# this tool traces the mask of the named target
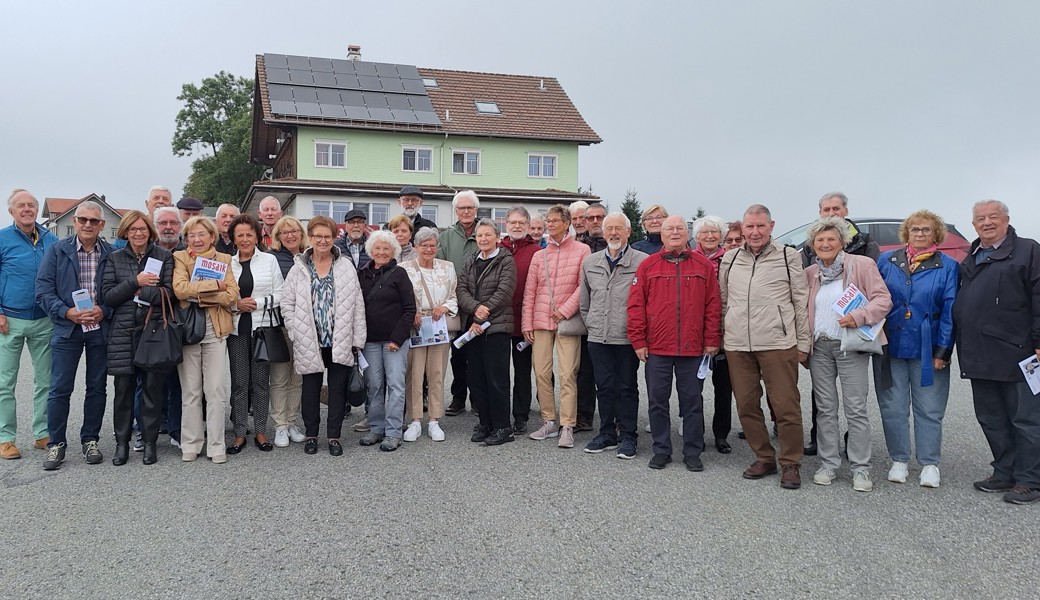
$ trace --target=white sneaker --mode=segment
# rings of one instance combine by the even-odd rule
[[[274,444],[276,447],[283,448],[290,446],[290,440],[288,431],[288,427],[277,427],[275,433]]]
[[[445,440],[445,435],[438,422],[436,421],[432,421],[428,423],[428,433],[432,440],[436,442],[441,442]]]
[[[853,478],[853,488],[855,491],[868,492],[874,488],[869,473],[865,469],[854,473]]]
[[[288,431],[288,435],[291,442],[296,443],[301,443],[307,440],[306,436],[294,425],[290,425]]]
[[[175,438],[171,437],[170,439],[170,443],[172,447],[179,448],[181,447],[180,442]]]
[[[816,471],[813,477],[813,483],[820,485],[830,485],[836,477],[835,472],[829,469],[821,468]]]
[[[545,421],[539,429],[531,433],[528,437],[533,440],[543,440],[552,437],[557,437],[559,434],[559,429],[555,421]]]
[[[415,442],[421,434],[421,425],[419,421],[412,421],[403,434],[403,441],[408,442]]]
[[[887,477],[888,481],[896,483],[905,483],[908,475],[908,464],[904,462],[894,461]]]
[[[920,476],[920,486],[924,487],[935,488],[940,487],[940,473],[938,467],[935,465],[927,465],[924,466]]]

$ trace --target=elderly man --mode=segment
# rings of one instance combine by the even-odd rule
[[[819,214],[820,218],[835,216],[843,219],[848,223],[849,233],[849,240],[844,249],[846,253],[857,255],[866,256],[876,261],[880,254],[879,244],[865,231],[861,231],[858,227],[848,216],[848,197],[841,192],[830,192],[821,197],[818,203]],[[818,412],[815,393],[812,400],[810,443],[804,447],[804,454],[812,456],[817,454],[817,416]],[[807,242],[801,249],[803,269],[815,263],[815,254],[811,243]],[[846,444],[848,435],[846,432],[845,436]]]
[[[367,215],[359,209],[351,209],[345,216],[345,223],[346,235],[337,239],[334,244],[339,248],[342,254],[350,258],[356,268],[360,269],[366,265],[370,259],[366,252],[365,247],[368,238]]]
[[[601,251],[607,248],[607,242],[604,236],[604,220],[607,214],[606,208],[600,203],[596,203],[589,206],[585,212],[585,219],[587,235],[582,241],[589,246],[593,253]]]
[[[171,192],[167,187],[158,185],[152,187],[149,191],[148,197],[145,204],[148,216],[154,220],[154,214],[156,209],[165,206],[173,206]]]
[[[528,234],[530,215],[525,207],[518,205],[510,208],[506,218],[506,230],[508,235],[499,244],[512,253],[516,268],[516,285],[513,297],[513,315],[520,317],[523,313],[523,303],[525,286],[532,258],[536,252],[540,250],[540,244]],[[533,352],[529,344],[521,350],[516,346],[524,342],[521,318],[514,318],[514,329],[511,341],[511,350],[514,375],[512,394],[513,434],[526,434],[531,407],[532,393],[532,358]]]
[[[185,249],[181,233],[183,223],[179,215],[179,210],[172,207],[160,207],[156,212],[154,219],[154,224],[158,233],[158,245],[172,252]]]
[[[415,235],[421,228],[426,227],[437,228],[436,223],[421,216],[421,208],[424,201],[424,193],[419,187],[413,186],[404,186],[400,192],[399,197],[399,203],[403,214],[412,220],[412,241],[414,242]]]
[[[704,446],[703,400],[701,394],[703,382],[697,375],[704,357],[716,355],[721,341],[720,321],[721,303],[718,284],[711,262],[688,247],[689,234],[684,218],[678,215],[666,218],[662,227],[663,250],[650,256],[638,266],[628,301],[628,335],[638,359],[646,362],[645,376],[648,394],[648,410],[653,440],[653,456],[648,464],[651,469],[663,469],[672,459],[669,400],[674,376],[682,421],[684,464],[689,471],[703,471],[701,455]]]
[[[774,223],[767,207],[757,204],[746,209],[742,222],[745,245],[728,251],[723,257],[719,274],[724,320],[724,342],[738,414],[747,442],[756,455],[756,460],[742,475],[748,479],[759,479],[777,472],[776,453],[770,442],[761,407],[762,390],[759,382],[764,380],[770,404],[776,415],[780,450],[781,486],[787,489],[798,489],[801,483],[799,468],[803,455],[803,431],[798,386],[798,365],[807,359],[810,346],[810,329],[807,316],[808,289],[798,252],[771,240]]]
[[[107,317],[112,311],[103,306],[97,291],[106,258],[112,250],[112,246],[98,237],[105,225],[101,205],[87,200],[76,208],[73,223],[75,234],[52,245],[47,251],[36,278],[36,301],[49,315],[53,325],[53,332],[50,342],[52,358],[52,380],[47,403],[48,455],[43,465],[45,470],[57,470],[65,460],[67,444],[66,434],[71,398],[81,357],[86,352],[85,390],[80,441],[83,456],[87,464],[99,464],[104,460],[98,445],[106,404],[107,384]],[[79,310],[72,295],[84,289],[89,296],[92,308]]]
[[[475,231],[479,198],[471,189],[458,192],[453,198],[452,204],[457,220],[452,226],[441,234],[437,257],[454,263],[457,275],[462,273],[466,259],[477,251]],[[446,416],[456,416],[465,411],[467,392],[466,345],[459,349],[452,346],[450,362],[452,368],[453,378],[451,386],[452,401],[445,411]]]
[[[592,431],[594,421],[597,395],[596,388],[596,379],[593,362],[589,352],[587,336],[582,336],[580,365],[577,377],[578,395],[578,413],[575,431]],[[604,250],[608,245],[603,235],[603,221],[607,213],[606,208],[600,203],[594,203],[585,209],[584,214],[585,234],[583,238],[576,238],[590,247],[590,251],[594,253]],[[572,224],[574,218],[572,213]]]
[[[39,205],[35,197],[24,189],[15,189],[8,198],[8,210],[14,222],[11,226],[0,230],[0,459],[16,459],[22,456],[15,443],[17,432],[17,412],[15,391],[23,346],[28,346],[34,369],[33,417],[32,426],[36,449],[46,449],[48,443],[46,413],[46,402],[51,380],[52,359],[50,345],[53,324],[36,301],[35,282],[38,268],[48,248],[58,240],[55,235],[36,223]]]
[[[638,266],[647,258],[646,254],[628,247],[627,241],[631,233],[631,222],[622,212],[615,212],[598,222],[606,235],[607,249],[590,254],[582,263],[582,280],[580,290],[580,311],[588,332],[588,349],[595,376],[600,416],[600,431],[583,449],[588,453],[597,453],[618,448],[617,457],[624,459],[635,458],[637,445],[637,421],[639,398],[637,375],[640,362],[628,337],[627,310],[629,296]]]
[[[977,490],[993,493],[1004,492],[1004,501],[1016,504],[1029,504],[1040,501],[1040,400],[1032,393],[1019,365],[1026,358],[1040,359],[1040,243],[1020,236],[1010,224],[1009,208],[1001,201],[987,200],[974,204],[972,223],[979,237],[972,243],[970,255],[961,263],[961,282],[953,309],[961,378],[970,379],[976,416],[991,449],[993,474],[973,484]]]
[[[261,200],[258,206],[258,217],[262,224],[262,234],[261,239],[265,248],[270,247],[272,240],[272,234],[273,228],[276,223],[283,215],[282,207],[279,200],[273,196],[267,196]]]
[[[181,222],[184,223],[192,217],[203,214],[204,206],[200,200],[190,197],[185,197],[177,202],[176,207],[178,209]]]
[[[218,238],[215,245],[218,252],[232,255],[236,253],[236,249],[233,238],[233,232],[227,231],[232,220],[241,213],[239,208],[232,204],[223,204],[218,207],[215,218],[215,222],[218,232]]]
[[[543,216],[533,214],[529,222],[529,234],[539,245],[543,249],[546,245],[546,241],[544,237],[545,227],[545,222]]]
[[[587,234],[587,228],[586,224],[585,213],[589,206],[587,202],[579,200],[570,204],[568,208],[571,219],[571,224],[573,231],[575,240],[582,242]]]

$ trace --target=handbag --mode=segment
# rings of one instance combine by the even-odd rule
[[[283,322],[277,309],[270,309],[265,306],[261,319],[262,323],[266,318],[271,325],[258,327],[253,332],[253,358],[254,362],[284,363],[290,361],[290,354],[283,326]]]
[[[177,319],[180,325],[182,341],[184,345],[193,345],[201,342],[205,335],[206,329],[206,316],[203,308],[199,306],[197,302],[189,302],[186,307],[177,309]]]
[[[168,291],[164,288],[160,288],[160,303],[161,319],[152,320],[153,305],[149,307],[146,313],[144,326],[136,345],[133,358],[134,366],[145,371],[165,372],[173,369],[182,362],[183,350],[180,327],[176,321],[172,300]]]
[[[356,352],[354,355],[355,360],[348,377],[347,398],[349,405],[353,407],[358,407],[364,405],[367,399],[367,387],[365,377],[358,360]]]
[[[557,334],[565,336],[584,336],[588,335],[588,330],[579,312],[573,316],[557,323]],[[554,295],[547,260],[543,254],[543,265],[545,269],[546,281],[549,291],[551,309],[555,312],[557,308],[555,304]]]
[[[461,331],[462,327],[460,318],[457,314],[453,316],[447,313],[445,317],[447,320],[447,329],[449,333],[453,333]],[[413,260],[417,271],[419,273],[421,285],[428,301],[431,306],[435,306],[435,302],[434,302],[426,284],[420,267],[417,260]]]

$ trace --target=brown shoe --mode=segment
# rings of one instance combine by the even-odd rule
[[[777,468],[775,463],[760,460],[756,460],[752,465],[743,472],[743,477],[747,479],[760,479],[768,475],[775,474],[777,473]]]
[[[21,454],[13,442],[4,442],[0,444],[0,459],[10,460],[21,458]]]
[[[49,442],[49,437],[46,436],[35,440],[34,445],[35,449],[43,450],[47,450]]]
[[[783,465],[780,484],[782,488],[789,489],[799,489],[801,484],[800,473],[800,469],[799,465]]]

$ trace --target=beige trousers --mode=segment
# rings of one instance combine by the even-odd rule
[[[545,421],[556,421],[556,406],[553,385],[553,352],[555,348],[559,366],[560,402],[559,414],[559,425],[566,427],[575,427],[577,415],[577,389],[576,378],[580,363],[580,336],[559,336],[555,331],[537,330],[534,333],[535,341],[532,347],[532,362],[535,373],[541,417]]]
[[[428,413],[429,419],[441,419],[444,415],[444,379],[449,357],[449,344],[441,344],[433,346],[413,347],[409,350],[407,377],[406,399],[407,413],[411,420],[421,420],[423,415],[422,390],[424,374],[427,378],[428,390]]]
[[[226,341],[222,340],[185,346],[183,350],[183,359],[178,369],[182,392],[181,452],[202,453],[204,443],[207,457],[212,457],[226,454],[225,437],[225,406],[229,399],[227,375],[228,371]],[[207,397],[205,423],[203,423],[202,406],[203,393]]]
[[[289,343],[290,361],[283,363],[270,363],[270,392],[271,416],[276,428],[295,426],[301,411],[302,376],[295,372],[292,356],[292,344]]]

